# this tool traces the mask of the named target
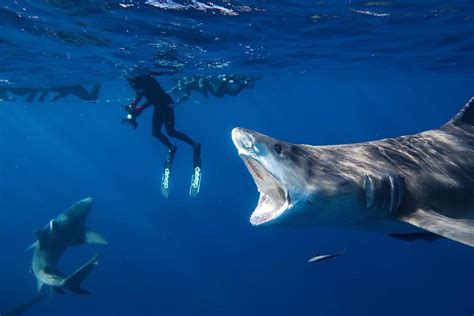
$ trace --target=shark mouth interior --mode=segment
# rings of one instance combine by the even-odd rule
[[[245,163],[255,182],[260,195],[258,203],[256,208],[250,218],[251,225],[260,225],[274,220],[284,213],[289,205],[289,198],[288,193],[277,179],[258,162],[254,159],[243,156],[241,157]]]

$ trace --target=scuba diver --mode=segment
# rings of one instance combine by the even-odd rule
[[[133,102],[125,108],[128,113],[127,117],[121,123],[127,123],[137,128],[138,124],[136,121],[137,117],[141,115],[146,108],[153,106],[154,108],[152,122],[152,132],[153,136],[160,140],[169,150],[163,171],[162,184],[162,193],[167,199],[169,196],[169,187],[171,172],[171,167],[177,147],[171,143],[167,136],[163,134],[161,130],[164,124],[168,136],[179,140],[193,147],[193,156],[194,172],[191,181],[191,185],[189,194],[194,198],[199,192],[201,177],[201,145],[182,132],[176,131],[175,126],[174,102],[170,95],[166,93],[156,79],[150,75],[139,76],[126,79],[137,94]],[[144,96],[146,100],[142,105],[138,105]]]
[[[190,98],[192,91],[197,91],[207,98],[209,93],[219,98],[226,96],[224,95],[237,96],[244,88],[253,87],[253,83],[260,78],[250,76],[231,74],[223,74],[215,76],[202,76],[198,75],[192,76],[184,76],[178,79],[176,83],[176,86],[171,89],[170,93],[180,93],[184,95],[175,103],[182,103]]]
[[[15,97],[9,97],[8,92],[15,96],[26,97],[25,101],[30,103],[34,101],[38,93],[41,93],[37,100],[39,102],[43,103],[50,92],[57,94],[51,99],[51,102],[55,102],[60,99],[72,94],[77,97],[84,101],[93,102],[97,101],[98,99],[101,86],[100,84],[95,84],[89,92],[84,86],[80,85],[58,86],[47,88],[26,88],[8,87],[4,87],[0,88],[0,99],[13,102],[17,100]]]
[[[233,96],[237,95],[245,88],[252,85],[252,81],[256,79],[250,77],[240,76],[232,74],[228,75],[224,74],[209,78],[209,82],[208,84],[210,93],[219,98],[221,98],[226,94]]]
[[[38,101],[43,102],[44,99],[49,92],[57,93],[51,100],[51,102],[55,102],[61,98],[63,98],[71,94],[74,95],[82,100],[90,102],[94,102],[98,100],[99,94],[101,88],[101,84],[97,84],[92,87],[90,93],[86,88],[81,85],[60,86],[54,87],[44,90]]]
[[[31,88],[17,88],[14,87],[10,88],[5,89],[12,94],[16,96],[23,96],[21,97],[27,96],[26,102],[32,102],[36,96],[36,95],[39,91],[39,89]],[[16,98],[12,98],[7,99],[14,102],[16,101]]]

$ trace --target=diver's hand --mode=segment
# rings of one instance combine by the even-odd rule
[[[123,106],[123,109],[127,112],[131,112],[133,108],[133,106],[134,105],[131,104]]]
[[[128,124],[134,127],[135,130],[138,126],[138,123],[136,121],[136,116],[133,115],[129,113],[123,120],[122,118],[122,124]]]

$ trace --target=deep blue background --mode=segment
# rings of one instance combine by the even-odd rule
[[[356,142],[413,133],[437,127],[449,120],[472,97],[474,76],[469,74],[443,74],[419,71],[373,69],[305,72],[269,70],[252,90],[247,90],[237,97],[194,99],[176,108],[177,127],[202,143],[204,176],[200,195],[194,200],[187,196],[191,172],[191,149],[180,143],[174,167],[171,199],[165,201],[158,192],[165,149],[151,134],[151,110],[140,118],[140,126],[136,131],[119,123],[123,115],[119,102],[87,104],[71,99],[55,104],[2,103],[0,114],[0,224],[1,257],[0,309],[4,310],[35,295],[36,283],[29,270],[32,255],[24,250],[35,238],[34,232],[74,202],[86,196],[93,196],[95,201],[88,225],[104,235],[111,244],[107,247],[78,247],[65,254],[61,269],[68,273],[96,252],[103,253],[100,263],[83,285],[94,293],[88,297],[55,295],[51,301],[32,310],[31,315],[230,315],[471,315],[474,311],[472,295],[474,291],[474,252],[470,248],[445,240],[435,242],[403,243],[378,234],[317,228],[297,230],[251,227],[247,220],[259,197],[254,184],[237,154],[230,137],[231,128],[238,126],[251,128],[281,139],[298,143],[325,144]],[[122,80],[105,83],[100,100],[127,98],[133,93]],[[334,251],[347,248],[344,255],[334,260],[312,265],[305,261],[314,254]],[[172,84],[167,78],[160,78],[166,88]]]

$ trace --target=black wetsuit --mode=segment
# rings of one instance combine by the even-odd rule
[[[157,138],[171,150],[175,150],[175,147],[161,131],[162,126],[165,125],[166,131],[169,136],[180,140],[192,146],[196,146],[193,140],[183,133],[175,130],[175,124],[174,103],[171,97],[165,92],[157,81],[152,76],[145,76],[131,79],[130,83],[137,93],[137,95],[132,105],[135,106],[135,115],[139,115],[143,110],[152,105],[154,106],[152,125],[152,134]],[[144,97],[148,100],[141,106],[137,106],[138,102]]]

